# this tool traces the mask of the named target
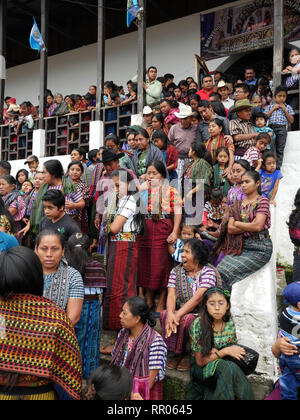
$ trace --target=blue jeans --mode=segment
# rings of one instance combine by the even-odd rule
[[[279,380],[281,388],[281,394],[282,400],[298,400],[298,394],[297,390],[300,386],[300,359],[298,354],[291,356],[286,356],[282,354],[279,360],[280,367],[282,374]]]

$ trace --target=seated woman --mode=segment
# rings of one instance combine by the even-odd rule
[[[181,371],[189,370],[189,356],[185,354],[188,341],[188,331],[198,312],[200,302],[206,289],[217,285],[221,286],[221,279],[216,269],[208,263],[209,257],[209,251],[206,245],[195,237],[185,242],[181,257],[183,263],[173,269],[170,275],[168,286],[167,309],[161,316],[162,334],[168,347],[168,351],[175,352],[175,357],[168,361],[167,367],[170,369],[177,369]]]
[[[229,210],[228,234],[234,236],[234,247],[230,249],[226,256],[218,266],[218,270],[222,278],[224,288],[228,288],[230,290],[233,284],[244,279],[260,269],[269,261],[272,255],[273,247],[268,231],[271,225],[270,206],[269,200],[260,195],[260,175],[255,171],[248,171],[242,177],[242,190],[246,197],[241,201],[235,201]]]
[[[61,233],[57,231],[44,229],[37,237],[35,251],[39,258],[43,267],[44,279],[44,296],[54,301],[57,305],[66,312],[73,325],[76,325],[80,319],[83,305],[84,295],[84,286],[82,278],[78,271],[68,265],[66,261],[63,257],[65,248],[64,243],[64,239]]]
[[[153,328],[156,323],[151,314],[148,306],[143,298],[139,297],[131,297],[124,305],[120,317],[122,328],[118,336],[112,355],[111,365],[115,365],[124,367],[129,370],[133,377],[133,393],[139,393],[144,400],[162,400],[162,382],[165,376],[165,369],[167,353],[167,348],[162,338]]]
[[[0,257],[0,382],[0,400],[53,400],[58,399],[54,390],[55,383],[61,387],[73,398],[79,400],[81,396],[82,379],[80,351],[73,327],[66,314],[48,299],[43,298],[43,270],[39,259],[32,250],[24,247],[14,247]],[[5,325],[5,334],[2,333]]]
[[[191,380],[187,388],[187,400],[253,400],[254,398],[252,390],[243,372],[234,362],[223,360],[224,357],[229,356],[239,360],[244,358],[245,350],[241,347],[237,345],[237,340],[235,326],[230,313],[230,300],[228,292],[216,287],[208,289],[203,295],[199,317],[192,324],[190,330],[191,348],[192,352],[191,359]]]

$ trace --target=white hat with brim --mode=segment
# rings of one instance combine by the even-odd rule
[[[222,80],[218,83],[217,87],[217,91],[218,90],[221,88],[225,87],[229,89],[229,87],[227,83],[224,83],[226,82]]]
[[[174,113],[177,118],[182,119],[184,119],[193,116],[193,111],[191,107],[186,105],[187,106],[181,107],[179,114],[178,112],[176,112]]]
[[[151,107],[149,106],[145,106],[143,109],[143,115],[148,115],[153,113],[153,111]]]

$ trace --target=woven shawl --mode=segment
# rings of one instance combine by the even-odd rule
[[[134,341],[133,346],[131,350],[128,354],[124,365],[123,366],[131,372],[133,376],[141,377],[145,377],[149,376],[149,354],[150,348],[155,339],[158,333],[154,330],[146,323],[143,329],[139,335]],[[112,357],[111,365],[117,365],[121,367],[130,334],[130,330],[125,329],[122,330],[118,339],[115,345],[114,354],[113,359]]]
[[[62,309],[62,310],[66,310],[67,306],[70,286],[70,280],[68,274],[68,265],[62,260],[59,265],[57,270],[52,277],[50,285],[44,292],[44,296],[50,299],[56,303],[58,307]]]
[[[174,269],[176,273],[176,286],[177,300],[180,306],[182,306],[190,300],[193,296],[193,294],[191,286],[188,280],[188,278],[187,271],[183,268],[182,264],[180,264]],[[206,265],[210,267],[210,268],[214,270],[216,277],[216,285],[221,288],[221,278],[216,268],[209,264]],[[200,278],[201,276],[201,270],[200,272]],[[197,309],[195,307],[194,311]]]
[[[14,295],[6,300],[0,300],[0,313],[5,322],[5,334],[0,334],[0,370],[5,372],[19,374],[36,376],[47,379],[58,384],[73,398],[79,400],[81,396],[82,376],[81,359],[77,339],[71,322],[63,311],[57,307],[55,303],[46,298],[29,295]]]

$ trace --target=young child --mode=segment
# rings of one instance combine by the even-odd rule
[[[31,192],[33,188],[33,183],[28,179],[23,182],[21,187],[21,191],[23,194],[23,198],[27,197]]]
[[[265,112],[269,119],[269,125],[274,131],[276,136],[275,149],[277,157],[277,169],[280,169],[282,165],[284,152],[287,136],[287,124],[293,124],[294,120],[294,111],[291,106],[286,104],[287,94],[287,88],[284,86],[278,86],[275,90],[274,96],[275,104],[267,106]]]
[[[266,125],[268,120],[268,119],[267,115],[263,112],[255,112],[253,118],[255,127],[254,128],[255,133],[268,133],[270,136],[272,141],[270,142],[272,143],[267,146],[268,151],[269,150],[271,149],[271,144],[275,144],[276,135],[275,135],[274,131],[270,127]]]
[[[262,162],[261,160],[255,170],[259,172],[261,179],[261,185],[262,195],[270,200],[270,204],[276,205],[275,198],[278,190],[279,182],[283,177],[282,173],[276,167],[276,155],[270,151],[266,151],[263,157]]]
[[[267,148],[271,143],[271,138],[269,134],[267,133],[260,133],[256,139],[255,140],[255,146],[249,148],[243,157],[243,159],[249,162],[251,167],[256,168],[258,164],[262,157],[262,154]]]
[[[66,241],[74,234],[81,233],[80,229],[78,225],[73,219],[73,218],[65,213],[65,198],[61,191],[57,190],[49,190],[44,196],[43,200],[43,204],[45,216],[41,219],[39,227],[39,232],[40,232],[46,229],[50,229],[59,231],[64,237]]]
[[[169,244],[168,248],[170,254],[175,262],[176,263],[181,263],[182,261],[181,256],[183,249],[184,245],[184,241],[193,238],[195,238],[197,231],[197,230],[196,226],[182,224],[181,227],[180,237],[174,245]]]
[[[223,204],[222,206],[223,195],[220,189],[214,188],[211,193],[210,200],[205,203],[203,213],[203,218],[202,225],[203,225],[200,229],[201,237],[207,237],[207,232],[214,232],[218,229],[224,215]]]
[[[42,170],[40,166],[38,157],[34,155],[30,155],[25,162],[25,165],[28,165],[29,171],[28,179],[29,179],[32,183],[34,179],[37,172],[41,172]]]
[[[300,282],[293,282],[286,287],[283,292],[283,296],[287,299],[285,303],[289,305],[282,313],[280,317],[280,335],[289,339],[289,343],[295,346],[295,354],[287,356],[283,353],[280,354],[279,363],[281,371],[281,375],[279,380],[281,388],[281,396],[282,400],[298,400],[298,389],[300,386],[300,333]]]
[[[229,163],[230,155],[229,151],[227,147],[219,147],[216,152],[216,163],[213,168],[214,172],[213,184],[213,188],[221,189],[222,195],[226,197],[229,190],[233,182],[230,176],[230,174],[226,175],[226,171],[228,174],[228,167]]]

